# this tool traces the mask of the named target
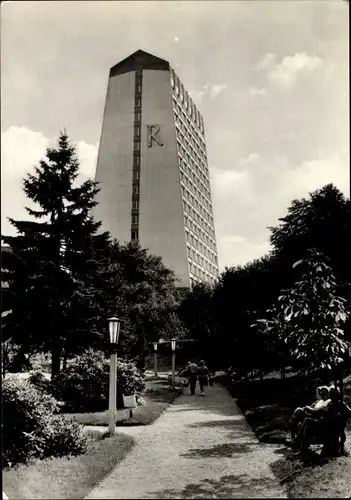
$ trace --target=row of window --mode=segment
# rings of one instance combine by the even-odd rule
[[[210,272],[206,271],[203,270],[191,263],[189,263],[189,270],[190,274],[201,279],[202,280],[207,280],[211,278],[213,278],[214,275],[209,273]]]
[[[196,254],[196,252],[201,252],[201,256],[207,259],[211,263],[218,266],[217,262],[218,262],[217,258],[216,249],[211,249],[208,244],[200,240],[186,228],[186,238],[188,253],[189,255],[190,248],[193,252],[192,256]]]
[[[192,155],[191,157],[191,151],[189,154],[189,149],[185,149],[187,145],[182,144],[181,139],[180,137],[177,137],[177,142],[178,156],[180,160],[184,160],[188,163],[189,167],[191,165],[191,161],[195,159]],[[204,181],[200,181],[203,192],[205,192],[209,198],[211,197],[210,190],[210,185],[208,179],[205,185]],[[193,165],[199,165],[199,163],[193,161]]]
[[[190,194],[190,200],[191,202],[189,211],[191,215],[195,208],[204,218],[204,219],[213,224],[212,211],[212,206],[201,192],[201,195],[196,197]],[[185,187],[189,187],[191,192],[195,192],[195,187],[187,177],[184,171],[180,168],[180,179],[183,183]]]
[[[198,203],[204,207],[209,213],[212,217],[212,206],[210,200],[210,193],[204,190],[202,186],[197,183],[193,182],[183,169],[184,168],[179,168],[180,179],[183,184],[184,188],[188,190],[188,191],[194,195],[188,194],[188,198],[192,201],[193,206],[196,206],[195,200],[198,200]]]
[[[184,102],[184,106],[186,109],[189,115],[200,130],[203,129],[203,120],[200,114],[188,93],[173,70],[171,68],[170,75],[171,85],[174,93],[180,98],[181,102]]]
[[[211,284],[214,284],[216,280],[214,278],[210,278],[205,280],[203,280],[195,276],[190,276],[190,286],[193,287],[198,284],[201,283],[205,282],[204,281]]]
[[[210,231],[213,225],[213,221],[211,217],[208,221],[204,219],[202,215],[201,215],[197,212],[193,210],[191,212],[191,217],[189,218],[189,222],[188,226],[191,230],[192,229],[191,225],[192,226],[191,222],[193,222],[196,224],[198,224],[206,230],[209,234],[213,235],[214,232]],[[185,221],[187,222],[188,216],[186,213],[184,216],[185,217]],[[186,212],[189,214],[190,210]]]
[[[137,69],[136,74],[135,99],[134,116],[134,139],[133,162],[133,180],[131,224],[131,239],[136,241],[139,237],[139,204],[140,182],[140,160],[141,120],[141,103],[142,81],[142,71]]]
[[[210,262],[205,258],[194,250],[189,247],[187,248],[188,252],[188,259],[190,263],[191,261],[194,265],[198,265],[212,274],[216,274],[217,267]]]
[[[200,198],[199,194],[193,185],[193,193],[195,190],[195,197],[188,188],[189,184],[186,186],[181,182],[181,191],[182,195],[188,203],[184,205],[184,210],[188,212],[196,221],[202,225],[214,240],[215,238],[215,233],[213,227],[213,221],[212,214],[206,218],[201,214],[196,211],[194,207],[195,205],[196,197]]]
[[[211,199],[211,186],[210,182],[200,169],[197,164],[188,153],[182,151],[178,157],[179,164],[186,173],[195,184]],[[182,147],[178,144],[177,144],[179,149]]]
[[[191,146],[200,157],[204,163],[207,163],[207,156],[206,154],[199,145],[193,137],[189,132],[187,128],[177,115],[176,113],[175,115],[175,122],[177,129],[177,135],[178,135],[180,131],[183,135],[183,140],[185,139]]]
[[[208,168],[206,162],[202,161],[196,153],[196,152],[185,136],[183,132],[179,129],[176,123],[176,137],[178,142],[186,148],[186,157],[190,157],[189,161],[191,165],[193,165],[198,174],[202,181],[209,190],[210,187]]]
[[[190,191],[194,193],[199,190],[201,196],[195,195],[193,204],[198,211],[203,215],[206,220],[210,221],[212,218],[212,206],[209,198],[203,194],[205,191],[198,179],[194,178],[194,174],[192,170],[191,170],[183,160],[179,162],[179,170],[180,180],[184,185],[185,187],[189,187]],[[197,190],[197,185],[199,187]]]
[[[206,245],[213,249],[215,248],[214,242],[210,240],[212,239],[206,233],[203,227],[190,218],[188,214],[185,213],[184,216],[185,226],[203,241],[204,241]]]
[[[193,157],[197,159],[199,164],[204,171],[206,174],[208,170],[207,163],[207,156],[206,151],[203,151],[194,140],[192,141],[187,138],[185,143],[189,143],[188,149],[192,152]],[[179,114],[175,111],[175,118],[176,132],[182,131],[185,136],[184,130],[186,129],[186,125],[181,121]],[[196,146],[193,145],[195,142]],[[183,125],[183,127],[180,126]]]
[[[211,262],[213,262],[218,268],[218,260],[216,252],[216,250],[212,250],[206,243],[200,240],[195,238],[194,240],[196,244],[192,249],[189,239],[190,239],[190,233],[186,235],[188,241],[187,242],[188,253],[190,258],[194,258],[192,256],[198,252],[199,252],[206,258]],[[192,259],[195,260],[197,259]]]
[[[180,128],[187,131],[189,139],[190,141],[190,136],[196,145],[200,155],[206,160],[207,156],[205,143],[203,138],[193,125],[182,108],[173,96],[173,109],[175,117],[176,122]]]
[[[196,249],[200,251],[200,243],[207,246],[204,248],[208,248],[211,250],[202,251],[203,254],[207,256],[210,260],[215,261],[216,251],[216,247],[214,243],[208,238],[205,232],[202,232],[200,236],[194,234],[185,226],[186,232],[185,230],[186,236],[186,241]]]

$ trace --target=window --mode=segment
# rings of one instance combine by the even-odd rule
[[[140,143],[139,141],[135,141],[135,142],[134,146],[135,150],[139,151],[140,149]]]
[[[141,119],[141,112],[140,114],[139,112],[135,114],[135,117],[136,121],[140,121]]]
[[[139,108],[141,107],[141,100],[142,99],[138,98],[136,100],[136,107]]]
[[[140,165],[140,157],[138,156],[134,158],[134,164],[136,165]]]
[[[139,194],[139,186],[135,186],[134,184],[133,189],[133,194]]]
[[[132,230],[131,235],[131,239],[133,240],[137,240],[138,238],[138,231],[134,230]]]
[[[137,91],[136,89],[137,93],[139,93],[141,92],[141,86],[139,83],[137,86]]]
[[[135,127],[135,136],[138,136],[139,138],[140,134],[140,127]]]
[[[133,180],[139,180],[140,178],[140,171],[138,170],[133,170]]]
[[[171,76],[171,85],[173,89],[174,87],[174,80]]]
[[[134,200],[133,202],[132,200],[132,209],[139,209],[139,202],[138,200]]]
[[[132,215],[132,224],[138,224],[139,222],[139,216],[137,215]]]

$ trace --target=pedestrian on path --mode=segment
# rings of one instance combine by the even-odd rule
[[[205,396],[205,389],[209,384],[209,380],[210,376],[208,367],[206,365],[204,360],[200,360],[197,372],[200,388],[201,396]]]
[[[188,378],[190,387],[190,391],[191,395],[195,395],[195,392],[197,380],[197,374],[198,368],[197,364],[192,361],[189,361],[187,367],[181,372],[181,376],[184,376]]]

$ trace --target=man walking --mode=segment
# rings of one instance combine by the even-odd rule
[[[182,371],[180,375],[182,376],[186,376],[187,377],[189,381],[190,391],[191,395],[195,394],[196,385],[197,381],[197,376],[198,368],[197,364],[192,361],[189,361],[187,367]]]

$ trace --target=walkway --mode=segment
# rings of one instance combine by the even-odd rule
[[[271,471],[270,464],[278,459],[273,445],[259,444],[254,434],[226,389],[216,385],[209,389],[207,397],[189,396],[188,391],[177,399],[153,425],[139,428],[135,435],[137,443],[129,455],[93,490],[87,498],[92,499],[167,499],[178,498],[182,499],[205,498],[286,498],[286,494]]]

